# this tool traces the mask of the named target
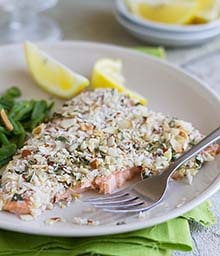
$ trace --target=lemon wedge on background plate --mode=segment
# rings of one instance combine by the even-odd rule
[[[155,22],[171,24],[186,24],[190,22],[194,16],[195,13],[197,8],[197,1],[195,0],[140,0],[126,0],[127,4],[132,13],[137,17],[153,21]]]
[[[195,14],[195,16],[192,21],[192,23],[206,23],[214,20],[218,18],[219,18],[220,12],[220,4],[219,0],[197,0],[197,10]]]
[[[89,85],[89,81],[84,77],[72,71],[51,57],[41,50],[34,44],[29,42],[25,42],[24,47],[26,59],[29,70],[37,84],[46,91],[54,95],[64,99],[69,99],[76,95]]]
[[[100,59],[95,63],[92,76],[92,88],[111,88],[116,89],[120,92],[127,95],[132,98],[137,100],[143,105],[147,103],[146,99],[137,93],[131,91],[125,87],[125,79],[123,75],[122,74],[122,62],[121,60],[117,60],[106,58],[102,59]]]

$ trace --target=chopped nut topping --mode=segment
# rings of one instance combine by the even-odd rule
[[[0,113],[2,120],[4,124],[7,129],[7,130],[12,131],[14,129],[13,126],[8,118],[8,117],[4,109],[1,109]]]
[[[23,150],[21,154],[22,154],[22,158],[27,157],[29,155],[31,155],[31,151],[29,150]]]
[[[97,159],[95,159],[90,162],[90,166],[94,169],[96,169],[98,167],[98,163]]]
[[[32,132],[33,135],[37,135],[41,133],[41,125],[40,125],[36,127],[35,127]]]
[[[52,225],[56,223],[63,222],[65,222],[65,220],[60,217],[52,217],[50,218],[46,220],[45,219],[45,224]]]
[[[52,208],[50,205],[60,201],[62,207],[75,198],[78,193],[89,188],[95,189],[105,187],[105,182],[111,175],[117,184],[123,184],[123,178],[117,178],[116,174],[137,169],[142,172],[142,178],[160,174],[173,160],[190,147],[192,142],[196,144],[204,137],[188,122],[168,117],[160,113],[153,112],[127,96],[119,93],[115,90],[98,89],[91,91],[86,91],[64,104],[51,121],[41,125],[34,129],[33,136],[28,139],[23,148],[19,150],[5,170],[2,177],[2,187],[4,192],[2,196],[3,203],[9,200],[27,200],[30,204],[31,214],[36,215],[45,209]],[[214,155],[211,148],[203,152],[183,166],[173,175],[175,179],[185,177],[191,180],[203,163],[213,159]],[[86,225],[92,224],[92,220],[86,220]],[[31,192],[28,196],[24,196],[27,191]],[[219,151],[216,147],[215,152]],[[95,180],[100,182],[96,184]]]
[[[74,224],[85,225],[91,225],[96,226],[100,224],[100,222],[92,219],[83,218],[79,217],[74,217],[73,222]]]

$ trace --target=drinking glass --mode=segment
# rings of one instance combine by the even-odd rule
[[[41,12],[55,6],[57,4],[57,0],[0,0],[0,9],[10,15],[3,15],[0,21],[0,43],[11,43],[22,42],[26,40],[37,41],[48,41],[59,39],[61,38],[61,33],[59,28],[55,22],[51,19],[45,16],[38,14]]]

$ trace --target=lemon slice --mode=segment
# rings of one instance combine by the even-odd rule
[[[194,19],[193,18],[192,23],[206,23],[214,20],[218,18],[219,17],[220,9],[220,4],[218,0],[197,0],[198,2],[198,4],[197,11],[196,11]]]
[[[95,88],[112,88],[116,89],[120,92],[122,92],[125,90],[124,83],[125,83],[125,79],[122,74],[122,63],[120,60],[106,59],[99,59],[95,64],[93,71],[92,78],[92,87]]]
[[[120,92],[129,96],[134,99],[138,100],[141,104],[146,104],[147,101],[143,97],[136,93],[127,89],[125,86],[125,79],[122,74],[122,61],[120,60],[108,59],[100,59],[95,63],[92,76],[92,87],[95,88],[112,88],[116,89]]]
[[[26,58],[27,64],[31,74],[38,85],[46,91],[52,94],[61,98],[67,99],[71,98],[80,92],[89,85],[89,81],[84,77],[72,71],[51,57],[41,50],[34,44],[29,42],[25,42],[24,47]]]
[[[142,105],[146,105],[147,103],[147,99],[146,99],[139,94],[133,91],[126,89],[124,92],[124,94],[128,95],[131,99],[134,99],[139,101]]]
[[[143,19],[151,20],[152,21],[161,23],[174,24],[186,24],[190,22],[194,15],[196,11],[197,5],[197,1],[195,0],[140,0],[127,0],[127,3],[129,8],[134,15]]]

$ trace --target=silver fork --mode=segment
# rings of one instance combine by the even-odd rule
[[[219,127],[182,155],[173,162],[163,171],[161,175],[156,176],[140,181],[129,187],[121,190],[120,191],[108,196],[99,197],[95,197],[89,198],[83,201],[91,204],[97,208],[102,208],[102,210],[110,212],[116,212],[127,213],[131,212],[135,213],[147,210],[155,206],[162,201],[167,190],[169,180],[172,175],[179,167],[211,144],[215,142],[220,139],[220,127]]]

